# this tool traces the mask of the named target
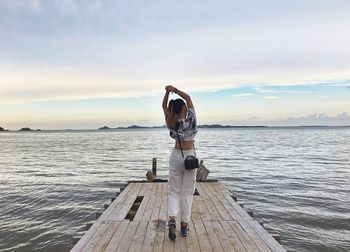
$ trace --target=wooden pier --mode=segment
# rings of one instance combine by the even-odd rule
[[[82,237],[70,251],[74,252],[81,251],[85,252],[90,251],[192,251],[237,251],[254,252],[286,251],[270,234],[237,203],[233,200],[228,191],[218,182],[197,182],[192,208],[191,222],[189,223],[190,235],[184,239],[179,232],[175,241],[168,240],[167,215],[167,182],[130,182],[126,187]],[[177,228],[179,231],[181,215],[177,221]]]

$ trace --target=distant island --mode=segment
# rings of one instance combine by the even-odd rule
[[[6,131],[4,128],[0,127],[0,131]]]
[[[107,126],[102,126],[104,127],[99,128],[99,130],[103,130],[120,129],[152,129],[163,128],[167,128],[167,126],[166,125],[160,126],[143,126],[133,125],[131,126],[123,127],[111,128]],[[238,126],[226,125],[214,124],[212,125],[198,125],[198,128],[265,128],[268,126]]]
[[[22,128],[18,131],[34,131],[34,130],[28,127],[23,127],[25,128]],[[37,129],[36,131],[41,131],[41,129]]]

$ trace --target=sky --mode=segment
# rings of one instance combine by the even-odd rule
[[[0,126],[9,129],[27,127],[47,129],[73,129],[96,128],[106,125],[112,127],[134,125],[164,125],[161,105],[165,85],[171,84],[191,95],[196,109],[199,124],[217,123],[235,125],[350,125],[350,1],[332,0],[298,0],[292,1],[270,0],[175,1],[165,0],[144,1],[124,0],[0,0]]]

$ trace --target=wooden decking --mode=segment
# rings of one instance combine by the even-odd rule
[[[196,187],[199,195],[195,195],[192,208],[192,219],[190,223],[190,235],[184,239],[179,233],[175,241],[171,241],[167,237],[168,230],[166,225],[167,215],[167,183],[154,183],[130,183],[105,211],[74,247],[70,251],[133,251],[230,251],[244,251],[248,252],[261,251],[285,251],[281,245],[256,221],[251,218],[231,197],[219,182],[197,182]],[[142,199],[135,215],[135,201],[138,202]],[[128,219],[131,215],[133,220]],[[129,213],[131,208],[133,212]]]

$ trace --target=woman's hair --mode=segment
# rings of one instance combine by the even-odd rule
[[[166,117],[166,124],[168,128],[175,128],[176,126],[177,121],[179,113],[180,113],[184,105],[185,106],[186,106],[185,102],[182,99],[178,98],[179,99],[171,100],[170,99],[169,106],[169,112]]]

